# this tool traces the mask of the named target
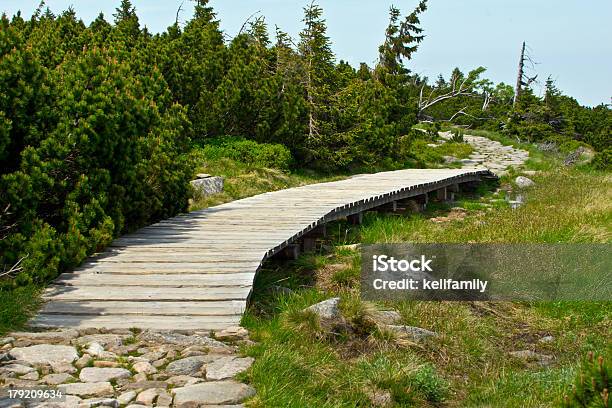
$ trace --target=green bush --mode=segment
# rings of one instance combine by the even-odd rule
[[[258,143],[254,141],[236,137],[224,137],[210,140],[202,149],[202,153],[205,159],[216,160],[227,158],[257,167],[274,168],[286,170],[289,169],[292,163],[292,157],[289,149],[282,145],[278,144]]]
[[[138,71],[131,66],[130,55],[114,50],[90,49],[76,55],[67,56],[59,66],[43,67],[35,58],[31,63],[39,67],[38,86],[47,93],[46,106],[32,110],[39,102],[29,83],[13,80],[14,66],[10,62],[20,55],[27,55],[27,46],[11,39],[3,29],[0,33],[0,44],[11,43],[13,47],[0,46],[0,89],[13,89],[8,100],[0,98],[0,133],[6,141],[1,145],[12,159],[3,163],[0,180],[0,272],[8,271],[0,282],[0,286],[13,286],[48,281],[62,271],[78,265],[90,254],[102,248],[118,235],[185,210],[187,206],[192,167],[185,153],[189,148],[188,125],[184,108],[170,103],[169,92],[159,72],[155,69]],[[30,119],[28,127],[21,123]]]
[[[565,395],[562,406],[567,408],[580,407],[598,407],[605,408],[609,407],[610,400],[609,396],[610,388],[610,378],[612,371],[609,365],[602,356],[595,357],[593,353],[589,352],[580,369],[569,394]]]
[[[604,170],[612,170],[612,148],[607,148],[601,152],[597,152],[593,160],[593,164],[597,169]]]

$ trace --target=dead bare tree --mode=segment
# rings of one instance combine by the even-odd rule
[[[427,83],[423,83],[421,87],[418,104],[418,114],[420,118],[424,111],[434,105],[449,99],[461,96],[480,97],[474,90],[474,83],[479,74],[484,71],[483,67],[471,72],[466,76],[453,76],[448,87],[444,89],[444,92],[440,94],[436,94],[437,89],[433,87],[426,99],[423,94]]]
[[[179,22],[179,18],[180,14],[183,10],[184,1],[183,3],[182,1],[178,8],[176,14],[175,21],[175,25],[177,25],[178,27]]]
[[[522,42],[521,55],[519,61],[517,80],[515,89],[515,93],[513,103],[513,108],[516,107],[518,101],[524,87],[528,87],[532,83],[536,81],[538,75],[531,77],[527,76],[525,72],[526,62],[531,63],[532,69],[536,63],[532,60],[530,55],[526,51],[526,42]]]

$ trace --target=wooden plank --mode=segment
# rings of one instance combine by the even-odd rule
[[[65,273],[53,282],[58,285],[71,286],[101,286],[105,287],[120,286],[174,287],[186,287],[209,288],[229,286],[251,287],[256,273],[209,274],[181,274],[176,276],[170,277],[166,275],[155,274],[141,275],[127,275],[84,273],[73,274]]]
[[[173,330],[177,329],[186,330],[217,330],[222,329],[239,324],[240,320],[240,316],[172,316],[167,319],[162,319],[158,316],[132,316],[128,319],[123,316],[70,315],[55,315],[39,314],[30,323],[31,326],[41,328],[57,328],[61,327],[82,328],[93,328],[126,329],[134,328],[164,330]]]
[[[112,315],[129,316],[133,315],[154,316],[208,316],[239,315],[244,312],[245,305],[243,301],[226,301],[170,302],[151,302],[117,301],[110,302],[104,301],[87,301],[56,301],[50,302],[44,305],[41,313],[46,314],[81,315]]]
[[[110,288],[96,287],[91,286],[75,287],[52,285],[45,292],[44,297],[49,300],[86,300],[109,301],[127,301],[131,300],[148,301],[182,301],[237,300],[246,300],[251,290],[251,287],[218,287],[207,290],[200,290],[197,288],[167,288],[139,286],[141,287],[119,286]]]

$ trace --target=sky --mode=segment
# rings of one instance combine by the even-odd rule
[[[420,19],[427,37],[408,66],[412,71],[434,79],[442,72],[447,78],[454,67],[459,67],[464,72],[480,66],[487,68],[486,77],[496,82],[515,83],[521,43],[526,40],[532,59],[537,63],[530,73],[537,74],[542,86],[549,74],[563,92],[576,98],[581,104],[593,106],[611,102],[612,92],[612,0],[429,0],[429,8]],[[392,3],[406,14],[413,10],[418,0],[318,0],[324,12],[336,57],[357,66],[362,61],[372,66],[376,60],[378,46],[382,43],[388,20],[388,9]],[[253,13],[261,12],[273,31],[275,24],[296,38],[302,26],[303,8],[311,0],[211,0],[225,33],[230,37],[238,33],[243,24]],[[182,0],[132,0],[142,24],[154,32],[160,32],[174,22],[176,12]],[[79,17],[88,23],[102,10],[110,21],[119,0],[47,0],[46,4],[56,13],[72,5]],[[0,9],[10,15],[20,9],[25,16],[30,16],[40,0],[1,0]],[[191,17],[194,1],[186,0],[179,20],[184,23]],[[535,85],[535,93],[541,93],[541,86]]]

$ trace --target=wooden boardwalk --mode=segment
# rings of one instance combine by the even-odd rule
[[[433,194],[442,197],[460,187],[462,183],[474,183],[494,176],[486,169],[457,170],[453,169],[431,170],[413,169],[357,176],[341,181],[311,185],[263,194],[165,220],[115,240],[108,250],[91,258],[75,271],[61,275],[45,293],[46,305],[30,324],[35,327],[114,328],[192,329],[217,330],[238,324],[246,307],[256,273],[264,260],[281,252],[286,253],[300,245],[308,246],[312,236],[327,222],[346,217],[354,219],[364,212],[381,206],[392,207],[412,199],[425,200]]]

